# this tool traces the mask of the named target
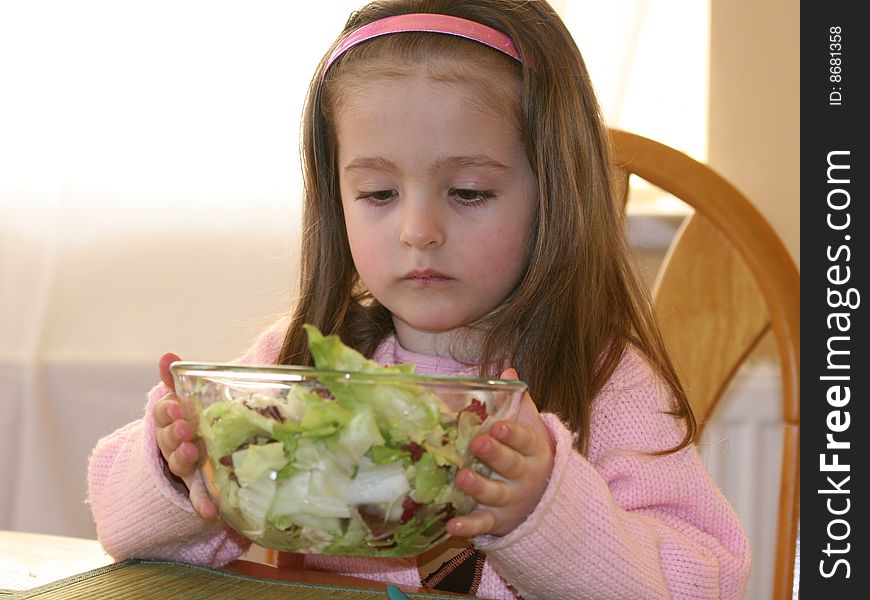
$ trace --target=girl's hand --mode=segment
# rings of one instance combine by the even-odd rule
[[[546,487],[553,465],[554,449],[548,432],[530,395],[525,393],[516,422],[498,421],[491,428],[489,433],[476,436],[470,443],[471,451],[494,470],[494,475],[488,479],[467,468],[460,469],[456,477],[456,485],[463,491],[478,501],[479,505],[471,514],[451,519],[447,525],[448,532],[454,536],[469,537],[485,534],[505,535],[521,524],[536,507]],[[518,379],[515,369],[506,369],[501,376],[506,379]]]
[[[183,481],[190,493],[190,501],[195,510],[204,518],[211,519],[217,517],[217,507],[209,496],[200,472],[197,467],[199,455],[197,447],[194,442],[194,430],[184,418],[182,408],[175,394],[174,382],[169,369],[170,364],[180,358],[174,354],[168,353],[162,356],[159,362],[161,379],[171,392],[155,403],[153,411],[157,443],[171,473]]]

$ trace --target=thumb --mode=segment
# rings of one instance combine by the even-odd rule
[[[527,415],[530,411],[528,405],[531,405],[531,411],[537,416],[537,411],[535,406],[528,391],[526,389],[516,408],[511,410],[512,417],[508,420],[524,422],[531,418]],[[506,380],[512,380],[519,381],[518,372],[513,368],[507,368],[500,375],[501,379]]]
[[[509,368],[504,370],[501,374],[501,379],[512,380],[519,380],[517,372],[514,368]]]
[[[160,377],[163,383],[175,394],[175,387],[173,378],[169,367],[174,362],[180,360],[180,357],[173,353],[166,353],[159,359],[159,367]]]
[[[520,405],[519,411],[516,417],[517,422],[525,424],[542,433],[548,433],[541,419],[538,409],[528,390],[524,392]],[[514,368],[507,368],[501,374],[501,378],[507,380],[519,380],[518,374]]]

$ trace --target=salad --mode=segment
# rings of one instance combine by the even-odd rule
[[[198,435],[207,452],[200,468],[223,518],[243,535],[262,546],[285,551],[339,555],[402,556],[420,554],[446,537],[445,523],[453,516],[470,513],[476,502],[453,485],[454,476],[463,465],[487,475],[490,470],[467,450],[471,439],[495,420],[494,391],[471,388],[452,393],[462,397],[461,407],[452,408],[429,386],[413,378],[414,364],[383,367],[343,344],[337,336],[324,336],[316,327],[305,325],[309,345],[316,367],[315,376],[280,385],[224,385],[215,401],[214,379],[202,378],[185,394],[198,420]]]

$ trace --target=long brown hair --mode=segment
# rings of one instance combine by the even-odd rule
[[[642,354],[674,395],[673,415],[685,420],[686,436],[676,450],[692,443],[697,425],[658,332],[648,292],[633,269],[626,238],[621,205],[614,199],[609,138],[582,56],[558,14],[543,0],[379,0],[352,14],[334,47],[345,35],[374,20],[403,13],[441,13],[469,19],[495,28],[511,36],[523,59],[521,63],[476,43],[441,34],[407,33],[383,36],[350,49],[324,74],[325,60],[320,63],[310,86],[304,112],[301,149],[304,184],[304,214],[299,296],[278,361],[285,364],[311,364],[302,323],[311,323],[369,356],[393,330],[390,314],[362,285],[352,262],[339,195],[333,114],[340,97],[342,67],[356,68],[372,57],[418,61],[447,53],[512,70],[519,84],[518,120],[529,161],[538,183],[538,207],[529,249],[529,264],[516,289],[499,309],[477,324],[485,332],[480,361],[481,376],[497,376],[502,365],[511,364],[526,382],[539,410],[557,413],[577,435],[577,449],[587,450],[592,401],[614,372],[629,344]]]

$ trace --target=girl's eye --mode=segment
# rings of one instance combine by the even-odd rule
[[[377,190],[370,192],[363,192],[357,195],[356,199],[377,206],[388,204],[397,196],[397,192],[394,190]]]
[[[458,199],[460,204],[467,206],[481,206],[486,203],[487,200],[495,196],[493,193],[487,190],[480,190],[460,188],[451,188],[448,193]]]

